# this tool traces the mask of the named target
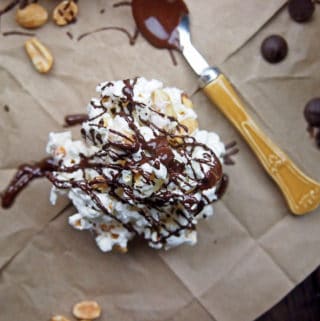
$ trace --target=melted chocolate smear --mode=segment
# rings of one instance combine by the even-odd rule
[[[24,36],[33,37],[37,34],[28,32],[17,31],[13,30],[14,31],[7,31],[2,33],[3,36],[11,36],[15,35]]]
[[[150,141],[145,141],[144,137],[135,123],[134,115],[137,108],[146,108],[143,104],[134,100],[133,92],[137,80],[124,80],[123,94],[127,97],[118,102],[120,110],[114,113],[123,117],[134,134],[129,136],[115,130],[112,131],[112,135],[118,135],[121,139],[104,142],[99,134],[92,130],[98,124],[88,124],[93,127],[87,131],[81,130],[83,137],[87,140],[100,143],[100,150],[90,156],[80,155],[80,162],[69,166],[54,163],[53,158],[46,159],[33,165],[22,165],[2,197],[2,205],[5,209],[10,206],[20,191],[32,180],[39,177],[47,177],[57,189],[67,189],[76,188],[81,190],[93,200],[95,209],[99,210],[121,224],[127,229],[140,236],[141,231],[135,229],[134,225],[123,221],[112,213],[101,201],[98,193],[101,180],[108,186],[108,193],[118,201],[124,204],[136,207],[139,214],[145,218],[151,233],[158,232],[159,237],[156,241],[149,238],[145,239],[155,244],[165,244],[170,236],[179,235],[182,230],[187,229],[196,230],[193,220],[210,201],[203,192],[203,190],[218,185],[217,195],[221,198],[226,188],[227,178],[222,176],[222,167],[214,152],[207,146],[196,141],[194,137],[187,135],[184,126],[178,123],[177,128],[178,132],[185,131],[185,135],[177,135],[160,128],[152,121],[140,119],[141,124],[147,126],[152,130],[155,138]],[[156,168],[160,168],[161,163],[167,166],[168,174],[168,181],[161,186],[152,196],[147,198],[139,196],[138,188],[121,182],[120,178],[124,170],[131,171],[134,181],[139,174],[140,179],[147,184],[155,184],[153,174],[146,172],[141,168],[143,163],[153,163]],[[61,179],[54,173],[72,173],[81,170],[82,178],[75,180],[67,180]],[[102,103],[98,104],[92,100],[91,104],[101,116],[108,112],[107,108]],[[99,173],[99,180],[88,180],[86,169],[91,169]],[[204,149],[204,157],[196,160],[191,157],[198,146]],[[200,180],[195,173],[193,167],[194,160],[198,162],[204,178]],[[182,163],[174,159],[173,150],[187,160]],[[140,149],[144,151],[141,158],[137,160],[131,156]],[[150,108],[149,111],[167,119],[176,120]],[[179,194],[167,187],[173,183],[179,190]],[[193,174],[185,174],[185,166],[189,166]],[[104,170],[112,170],[113,174],[106,176]],[[201,193],[201,202],[195,197],[195,193]],[[156,209],[159,213],[151,215],[151,209]],[[114,162],[106,162],[109,156]],[[179,204],[179,208],[172,209],[175,204]],[[172,218],[170,226],[167,222],[168,218]],[[112,86],[111,82],[105,86]]]
[[[132,13],[137,26],[142,35],[154,46],[158,48],[174,49],[179,50],[179,37],[177,28],[183,16],[187,15],[189,13],[186,4],[181,0],[132,0]]]
[[[210,188],[214,186],[219,180],[220,179],[221,175],[219,176],[216,171],[215,168],[210,168],[212,169],[206,172],[205,177],[200,187],[201,190],[205,190]]]
[[[225,193],[229,184],[229,176],[227,174],[223,174],[220,184],[216,191],[216,196],[217,194],[218,199],[221,199]]]
[[[132,2],[130,1],[123,1],[115,3],[114,2],[113,7],[116,8],[124,6],[131,6],[132,4]]]
[[[136,41],[137,36],[136,31],[133,36],[130,33],[127,29],[120,27],[115,27],[109,26],[111,27],[104,27],[96,29],[92,31],[81,34],[77,39],[79,41],[86,37],[96,33],[100,33],[100,32],[112,30],[119,31],[123,33],[128,37],[130,45],[134,45]]]
[[[69,127],[82,124],[84,122],[88,120],[88,115],[86,114],[71,114],[73,115],[69,115],[65,116],[65,123],[64,127]]]
[[[172,49],[169,49],[168,51],[171,59],[174,66],[177,66],[178,64],[176,58]]]
[[[45,177],[48,173],[52,173],[54,171],[58,169],[58,167],[53,158],[46,158],[42,160],[33,164],[24,164],[19,167],[17,172],[7,188],[1,195],[2,203],[2,208],[7,208],[11,207],[18,194],[33,180],[37,178]]]

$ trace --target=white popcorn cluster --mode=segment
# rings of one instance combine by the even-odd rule
[[[199,218],[212,215],[213,211],[211,204],[218,198],[217,193],[222,175],[221,161],[225,148],[218,135],[212,132],[198,129],[197,117],[190,100],[181,90],[174,88],[163,88],[163,84],[156,80],[147,81],[144,77],[131,80],[117,81],[101,83],[97,88],[100,97],[92,99],[88,107],[89,120],[82,124],[82,134],[85,141],[73,141],[70,132],[58,133],[50,133],[47,152],[59,162],[59,170],[54,172],[51,180],[54,185],[51,192],[50,201],[55,204],[58,193],[66,193],[78,211],[69,218],[69,222],[75,229],[92,231],[97,244],[102,251],[107,252],[115,248],[123,252],[127,251],[127,243],[136,235],[143,236],[151,247],[168,249],[184,243],[195,244],[197,240],[196,225]]]

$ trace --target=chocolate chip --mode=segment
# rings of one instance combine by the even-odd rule
[[[10,109],[8,105],[4,105],[3,107],[6,112],[9,112]]]
[[[320,98],[314,98],[308,102],[305,107],[304,111],[304,115],[306,120],[310,126],[315,127],[320,127]]]
[[[288,47],[286,42],[285,39],[278,35],[271,35],[264,40],[261,46],[261,52],[264,59],[271,63],[277,63],[283,60],[286,56],[288,51]]]
[[[312,0],[290,0],[288,3],[288,9],[290,17],[295,21],[300,23],[309,21],[311,19],[315,9],[315,6]]]

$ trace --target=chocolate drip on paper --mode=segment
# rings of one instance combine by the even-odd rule
[[[135,32],[132,36],[131,34],[127,29],[120,27],[110,26],[106,26],[108,27],[102,27],[82,34],[76,39],[79,41],[93,34],[98,33],[105,31],[115,30],[123,33],[128,37],[130,45],[134,45],[135,44],[138,34],[135,30]]]
[[[235,146],[237,145],[236,141],[233,141],[225,145],[225,149],[226,151],[222,156],[225,165],[234,165],[235,163],[235,161],[231,157],[239,153],[239,151],[240,151],[238,147]]]
[[[66,34],[69,38],[71,40],[73,40],[74,36],[73,35],[70,31],[67,31]]]
[[[124,6],[131,6],[132,4],[132,2],[130,1],[121,1],[119,2],[115,3],[114,2],[113,7],[116,8]]]
[[[169,49],[168,51],[171,59],[174,66],[177,66],[178,65],[177,60],[172,49]]]
[[[0,16],[1,16],[6,13],[13,9],[14,7],[20,3],[20,0],[15,0],[11,2],[2,9],[0,9]]]
[[[5,36],[15,36],[13,35],[23,36],[34,37],[36,34],[35,33],[27,32],[12,30],[13,31],[8,31],[2,32],[2,35]]]
[[[21,9],[25,8],[28,4],[33,3],[37,3],[37,0],[27,1],[29,0],[15,0],[11,2],[2,9],[0,9],[0,15],[1,17],[4,13],[5,14],[10,11],[19,4],[19,8]]]
[[[87,114],[73,114],[65,116],[65,123],[64,127],[69,127],[81,124],[89,119]]]
[[[86,127],[81,130],[83,137],[88,141],[99,147],[99,151],[90,156],[80,155],[80,161],[74,165],[66,166],[61,163],[57,164],[52,158],[30,165],[22,165],[7,189],[2,196],[2,204],[5,208],[9,207],[20,192],[34,178],[47,177],[57,189],[79,189],[90,197],[94,201],[94,210],[99,210],[119,223],[131,232],[141,235],[141,231],[136,230],[135,225],[123,221],[113,214],[101,201],[98,194],[106,192],[121,203],[134,207],[146,221],[151,233],[156,232],[158,236],[157,240],[145,238],[154,244],[165,244],[167,239],[172,236],[178,236],[181,231],[186,229],[191,230],[195,229],[195,223],[194,219],[210,201],[203,192],[212,187],[217,186],[216,194],[221,197],[226,189],[227,179],[223,176],[221,164],[212,150],[204,144],[197,142],[194,137],[187,135],[187,128],[179,123],[174,117],[167,116],[134,100],[134,87],[138,79],[130,80],[123,80],[124,86],[122,92],[124,96],[117,101],[117,108],[114,112],[114,118],[118,115],[125,119],[132,133],[121,132],[113,129],[109,129],[109,134],[118,139],[109,139],[104,143],[99,132],[95,131],[93,127],[104,127],[104,124],[95,124],[89,122],[108,113],[108,108],[103,105],[103,100],[113,98],[104,96],[99,103],[91,101],[92,107],[98,111],[98,115],[90,119]],[[149,112],[176,123],[176,129],[174,133],[158,127],[156,123],[140,118],[141,125],[147,126],[152,130],[154,138],[146,142],[136,123],[135,117],[138,108],[146,108]],[[159,169],[162,163],[168,170],[168,182],[162,182],[161,188],[155,190],[150,197],[140,195],[138,186],[133,183],[138,180],[147,185],[156,184],[154,175],[141,169],[145,162]],[[59,178],[58,173],[73,173],[77,171],[81,171],[81,179],[65,179]],[[123,171],[131,171],[133,184],[126,184],[120,180]],[[192,156],[196,148],[204,149],[204,153],[202,159],[197,159]],[[193,167],[193,162],[198,162],[203,178],[198,178]],[[89,180],[86,172],[89,168],[97,173],[94,179]],[[180,163],[175,157],[174,151],[186,159]],[[141,150],[141,157],[137,159],[131,155]],[[185,170],[187,165],[193,173],[188,175]],[[197,192],[201,194],[200,200],[194,196]],[[107,83],[101,90],[114,85]],[[112,174],[106,175],[106,170],[112,170]],[[174,183],[174,189],[169,188]]]
[[[53,158],[46,158],[42,160],[33,164],[23,164],[19,167],[17,172],[7,188],[1,195],[2,203],[2,208],[8,208],[11,206],[18,195],[31,181],[37,178],[45,177],[46,176],[53,171],[58,169],[58,166]]]

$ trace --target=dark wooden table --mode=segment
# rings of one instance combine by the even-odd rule
[[[315,271],[304,281],[300,284],[294,289],[280,302],[269,311],[255,321],[320,321],[320,267]]]

